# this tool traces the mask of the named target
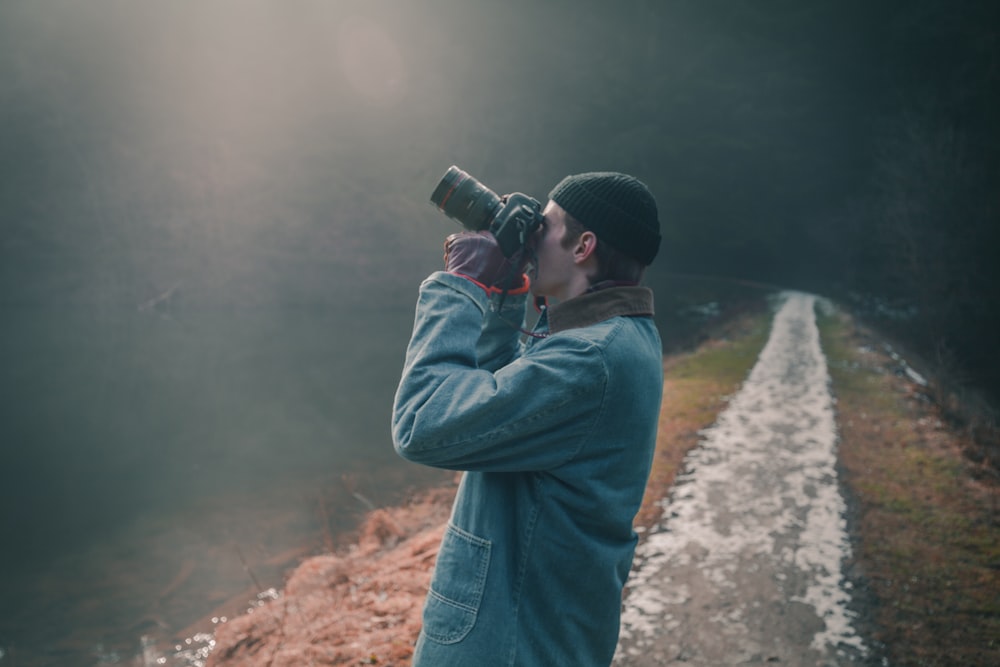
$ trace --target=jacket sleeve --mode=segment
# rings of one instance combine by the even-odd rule
[[[393,408],[392,431],[395,450],[406,459],[436,467],[460,470],[506,471],[551,469],[568,461],[583,447],[604,403],[608,372],[601,350],[582,338],[564,334],[535,344],[530,354],[516,358],[497,369],[482,367],[477,360],[488,302],[484,292],[464,278],[436,272],[421,285],[414,327]]]
[[[483,308],[481,331],[476,350],[476,357],[480,368],[495,371],[512,361],[518,355],[520,347],[520,334],[519,327],[523,324],[525,311],[526,295],[509,294],[502,302],[498,293],[489,297]],[[483,293],[481,289],[472,292],[471,296],[477,304],[482,304]],[[440,274],[453,279],[449,274]]]

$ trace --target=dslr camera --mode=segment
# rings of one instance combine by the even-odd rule
[[[470,231],[488,230],[496,239],[503,255],[509,258],[522,249],[542,222],[541,203],[535,199],[521,193],[513,193],[501,197],[466,172],[455,166],[451,166],[444,175],[431,195],[430,200],[438,209]]]

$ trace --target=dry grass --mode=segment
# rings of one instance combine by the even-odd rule
[[[828,356],[834,393],[837,398],[841,436],[840,455],[845,485],[853,505],[857,584],[870,594],[872,633],[893,665],[994,665],[1000,663],[1000,489],[983,468],[962,455],[969,449],[969,433],[951,426],[940,408],[929,399],[930,392],[904,378],[874,336],[841,314],[820,317],[824,351]]]
[[[358,531],[357,541],[351,548],[305,560],[290,576],[281,597],[217,627],[216,646],[209,659],[208,666],[258,667],[337,666],[372,664],[393,667],[409,665],[420,624],[420,614],[455,487],[428,490],[402,506],[373,510]]]

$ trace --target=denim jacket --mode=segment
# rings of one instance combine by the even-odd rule
[[[583,295],[542,311],[534,336],[521,345],[516,328],[524,313],[524,297],[509,297],[503,313],[493,313],[488,293],[468,279],[436,272],[421,284],[414,327],[394,405],[392,425],[395,450],[408,460],[436,467],[465,471],[436,562],[413,664],[418,667],[561,666],[610,665],[617,641],[622,591],[637,542],[631,523],[640,505],[654,450],[662,388],[661,342],[652,319],[652,291],[642,287],[615,287]]]

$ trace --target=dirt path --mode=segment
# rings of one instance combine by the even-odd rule
[[[628,589],[616,666],[782,664],[799,666],[863,664],[869,661],[867,647],[854,628],[850,592],[841,573],[841,564],[851,554],[844,521],[845,505],[838,487],[835,452],[836,430],[825,359],[819,345],[812,296],[791,292],[775,316],[770,338],[746,382],[712,428],[705,431],[702,444],[690,453],[671,497],[664,501],[663,518],[640,545]]]

